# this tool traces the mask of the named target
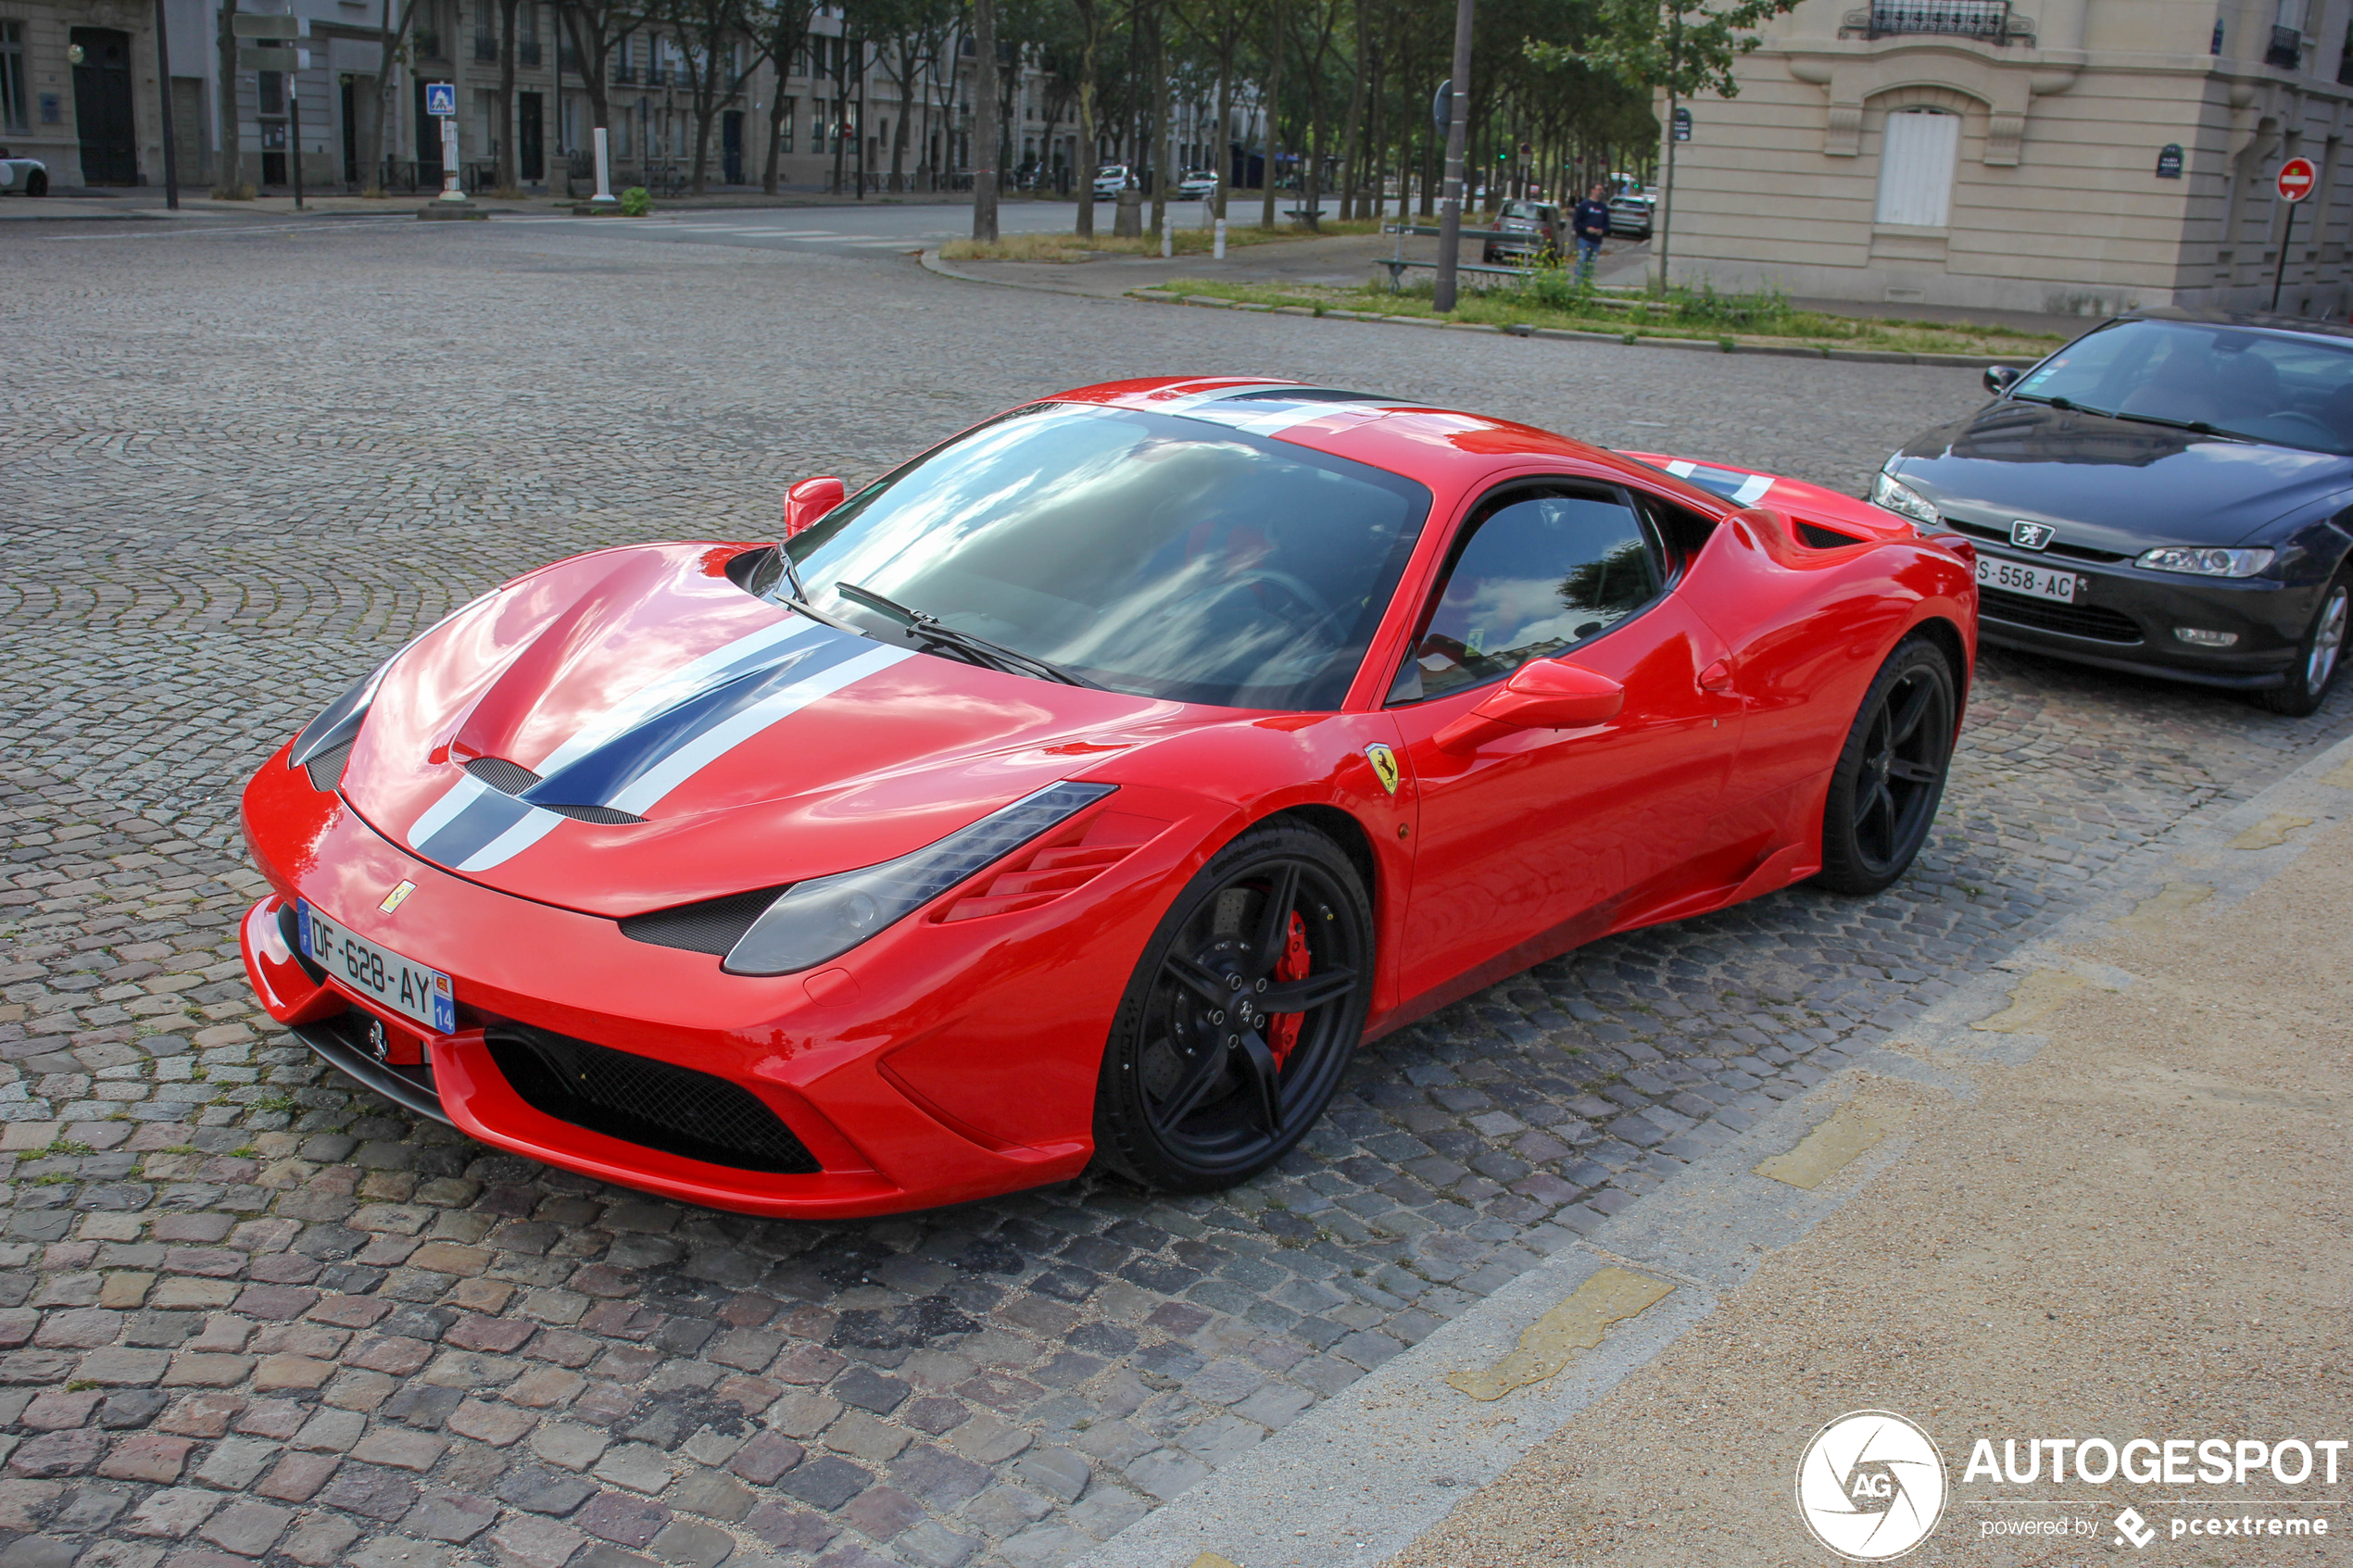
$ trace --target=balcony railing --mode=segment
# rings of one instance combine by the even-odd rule
[[[2298,29],[2274,25],[2264,59],[2268,65],[2290,70],[2297,69],[2301,64],[2302,36]]]
[[[1957,37],[1997,45],[2020,44],[2032,47],[2035,33],[2033,19],[2016,14],[2007,0],[1876,0],[1869,7],[1846,12],[1840,32],[1841,37],[1857,36],[1871,39],[1910,35]]]
[[[616,85],[635,85],[639,79],[638,69],[634,66],[625,64],[615,64],[611,69],[611,82]]]

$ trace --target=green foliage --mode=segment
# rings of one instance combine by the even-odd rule
[[[1597,25],[1581,43],[1528,43],[1524,51],[1532,62],[1553,69],[1581,63],[1642,90],[1664,89],[1675,97],[1688,98],[1705,92],[1730,98],[1738,94],[1733,62],[1758,47],[1755,28],[1795,6],[1792,0],[1600,0]]]
[[[621,193],[619,199],[621,211],[624,216],[640,217],[648,215],[652,209],[652,203],[648,190],[642,186],[633,186]]]

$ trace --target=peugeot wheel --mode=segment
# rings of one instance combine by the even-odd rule
[[[1195,1193],[1228,1186],[1266,1169],[1292,1147],[1324,1112],[1360,1035],[1368,1005],[1373,944],[1369,900],[1358,872],[1332,840],[1305,827],[1278,823],[1252,830],[1220,851],[1182,891],[1148,945],[1114,1022],[1098,1088],[1095,1127],[1099,1160],[1146,1186]]]
[[[45,169],[33,169],[28,173],[25,188],[26,194],[31,197],[41,197],[47,195],[49,183]]]
[[[2256,703],[2279,713],[2297,717],[2310,715],[2322,704],[2342,666],[2348,622],[2348,604],[2353,601],[2353,580],[2341,571],[2323,593],[2284,685],[2254,694]]]
[[[1824,815],[1821,884],[1836,892],[1859,895],[1875,894],[1892,884],[1906,870],[1927,838],[1948,775],[1957,713],[1956,678],[1944,653],[1923,637],[1900,645],[1880,671],[1860,707],[1832,776]]]

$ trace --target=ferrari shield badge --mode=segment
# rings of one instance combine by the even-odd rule
[[[1365,746],[1365,755],[1376,775],[1385,791],[1393,796],[1396,792],[1400,777],[1400,770],[1392,749],[1384,744],[1375,743]]]
[[[400,906],[416,889],[412,881],[402,880],[382,900],[379,907],[381,912],[389,914],[396,910]]]

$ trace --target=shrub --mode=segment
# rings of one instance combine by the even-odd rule
[[[641,185],[625,189],[620,195],[620,208],[623,216],[640,217],[648,215],[653,207],[649,191]]]

